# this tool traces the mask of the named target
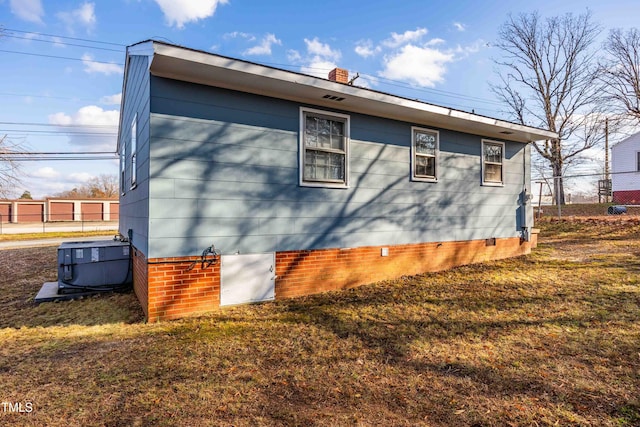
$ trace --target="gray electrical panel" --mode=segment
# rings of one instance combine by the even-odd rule
[[[132,282],[132,275],[130,257],[130,248],[129,243],[116,240],[103,240],[105,241],[68,242],[61,244],[58,249],[58,293],[69,293],[90,290],[112,290],[126,287]]]

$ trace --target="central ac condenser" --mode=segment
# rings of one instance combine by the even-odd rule
[[[126,289],[132,283],[132,271],[130,257],[130,243],[117,240],[105,240],[103,241],[71,242],[62,243],[58,249],[58,290],[60,294],[65,293],[82,292],[90,290],[95,291],[106,291]]]

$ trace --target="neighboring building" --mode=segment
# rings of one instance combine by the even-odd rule
[[[640,205],[640,133],[636,133],[611,147],[611,159],[613,202],[615,203],[629,205]]]
[[[0,223],[9,223],[46,222],[71,221],[117,221],[119,217],[119,201],[115,199],[79,199],[57,198],[47,198],[43,200],[21,199],[0,199]]]
[[[557,137],[554,133],[349,85],[346,70],[336,69],[328,80],[155,41],[145,41],[127,48],[118,144],[121,161],[120,233],[131,236],[134,272],[134,288],[149,321],[176,318],[226,305],[298,296],[471,263],[526,254],[535,243],[530,195],[530,142]],[[211,264],[212,255],[202,252],[212,244],[222,253],[220,262]]]

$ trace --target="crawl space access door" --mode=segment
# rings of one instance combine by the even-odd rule
[[[225,255],[221,256],[221,273],[220,306],[234,305],[274,300],[275,296],[275,254],[270,252],[265,254],[251,254]]]

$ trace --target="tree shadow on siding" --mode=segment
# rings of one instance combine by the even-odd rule
[[[298,132],[297,105],[291,117],[273,119],[281,125],[268,128],[253,125],[250,118],[240,117],[233,123],[175,115],[169,118],[156,119],[151,138],[150,209],[157,208],[164,212],[160,215],[152,211],[149,237],[165,241],[153,240],[151,257],[199,255],[203,249],[213,244],[225,254],[390,245],[413,243],[469,240],[474,234],[479,238],[498,235],[504,228],[501,218],[487,218],[482,230],[474,229],[481,221],[477,216],[492,203],[490,198],[477,198],[475,185],[461,178],[446,184],[447,191],[442,191],[437,184],[410,181],[409,150],[405,147],[407,157],[396,160],[406,163],[406,173],[394,176],[383,169],[389,156],[395,159],[392,150],[397,148],[381,137],[377,144],[366,144],[367,155],[358,158],[352,153],[352,180],[350,189],[299,187]],[[173,194],[159,195],[153,192],[154,180],[173,183]],[[297,263],[291,263],[286,273],[290,273]],[[352,136],[353,147],[360,143]],[[300,253],[298,262],[306,255]]]

